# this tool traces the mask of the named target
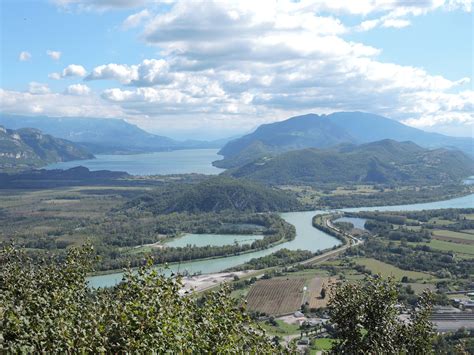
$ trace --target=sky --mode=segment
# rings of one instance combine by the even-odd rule
[[[0,113],[33,116],[120,118],[151,132],[176,138],[213,139],[243,134],[261,124],[282,120],[296,115],[310,113],[326,114],[337,111],[364,111],[382,115],[421,129],[457,136],[474,136],[473,45],[472,0],[371,0],[259,1],[87,0],[2,0],[0,4],[1,67],[0,78]]]

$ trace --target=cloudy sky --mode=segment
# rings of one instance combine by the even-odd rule
[[[357,110],[380,114],[422,129],[460,136],[473,136],[474,122],[472,0],[401,0],[229,1],[79,0],[30,1],[1,0],[1,43],[0,110],[4,114],[123,118],[150,131],[179,138],[218,138],[246,132],[260,124],[284,119],[297,114]]]

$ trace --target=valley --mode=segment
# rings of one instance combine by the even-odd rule
[[[272,1],[198,0],[65,0],[23,1],[0,1],[0,258],[0,354],[283,354],[287,355],[394,354],[474,355],[474,179],[473,0],[384,1],[284,0]]]
[[[201,298],[227,284],[234,302],[247,304],[250,316],[269,334],[287,343],[310,333],[316,347],[330,347],[333,342],[327,307],[334,294],[332,289],[344,281],[361,282],[371,275],[392,278],[399,283],[400,303],[410,305],[426,289],[436,291],[435,305],[440,306],[451,304],[448,294],[470,288],[473,263],[471,216],[474,212],[474,187],[467,179],[474,174],[474,163],[468,155],[450,148],[427,149],[413,143],[385,139],[361,144],[348,142],[329,147],[305,148],[304,144],[256,154],[233,156],[234,166],[227,169],[216,168],[217,149],[172,150],[152,153],[100,155],[91,160],[75,160],[50,164],[44,169],[30,169],[0,173],[0,243],[5,246],[16,245],[37,263],[48,257],[63,259],[72,251],[85,245],[93,246],[94,266],[85,279],[91,290],[114,289],[121,286],[128,268],[133,275],[147,265],[158,275],[171,278],[182,277],[181,294],[191,293]]]

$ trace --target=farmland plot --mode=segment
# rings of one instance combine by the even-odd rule
[[[307,279],[301,278],[294,278],[290,279],[282,278],[277,279],[261,280],[255,283],[250,290],[247,296],[248,308],[251,311],[256,311],[263,312],[270,315],[276,315],[290,313],[299,310],[302,304],[303,294],[303,288]]]
[[[332,286],[338,281],[334,278],[321,278],[318,277],[311,279],[308,285],[308,289],[306,293],[305,301],[309,303],[309,308],[319,308],[326,307],[331,295]],[[326,291],[326,295],[324,299],[320,297],[323,286]]]

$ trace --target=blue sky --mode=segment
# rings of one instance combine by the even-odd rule
[[[221,1],[187,2],[135,0],[84,0],[24,1],[4,0],[1,4],[1,46],[0,111],[5,114],[123,118],[150,131],[180,138],[216,138],[245,132],[258,125],[309,112],[324,113],[345,110],[359,110],[381,114],[422,129],[454,135],[473,135],[473,95],[472,1],[427,0],[411,2],[361,0],[357,2],[322,1]]]

